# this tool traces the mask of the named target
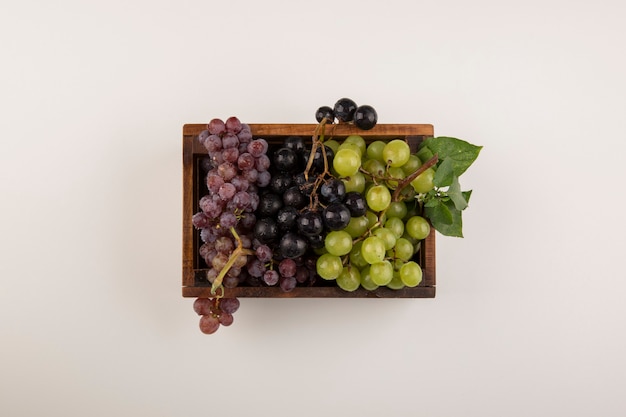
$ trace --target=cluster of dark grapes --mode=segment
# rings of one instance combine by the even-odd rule
[[[225,326],[230,326],[233,322],[233,314],[238,310],[240,303],[237,298],[197,298],[194,302],[193,307],[194,311],[200,316],[199,326],[202,333],[209,334],[213,334],[219,329],[220,325]]]
[[[318,213],[310,208],[316,204],[312,197],[315,184],[315,178],[325,170],[324,151],[328,160],[332,161],[333,151],[328,147],[316,149],[308,173],[304,174],[311,155],[311,149],[305,145],[303,138],[296,136],[290,136],[285,139],[282,144],[270,150],[272,166],[270,183],[265,187],[259,187],[260,200],[255,213],[258,219],[254,229],[253,247],[257,257],[248,266],[249,275],[258,279],[260,285],[279,286],[285,292],[291,291],[298,285],[313,285],[317,278],[315,265],[317,258],[314,249],[324,247],[322,216],[312,219],[312,213]]]
[[[362,105],[358,106],[352,99],[346,98],[340,98],[335,104],[333,108],[326,106],[322,106],[316,111],[315,116],[318,123],[325,119],[329,123],[334,123],[336,119],[339,123],[352,123],[361,130],[371,130],[377,123],[377,113],[373,107],[369,105]]]

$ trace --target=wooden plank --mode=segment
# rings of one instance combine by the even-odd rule
[[[429,235],[422,242],[424,249],[421,253],[421,264],[423,271],[423,279],[422,284],[435,287],[436,283],[436,247],[435,243],[436,237],[436,231],[432,226]]]
[[[182,220],[183,232],[182,240],[183,272],[183,285],[192,287],[195,283],[194,264],[194,242],[195,238],[194,233],[194,228],[192,222],[192,217],[194,213],[194,191],[195,187],[194,180],[194,165],[193,144],[193,137],[189,136],[183,138],[183,216]]]
[[[402,137],[410,135],[425,136],[431,136],[434,134],[433,125],[429,124],[382,124],[376,125],[373,129],[366,131],[361,130],[350,124],[331,124],[326,126],[326,136],[344,137],[354,134],[376,139],[381,138],[387,138],[395,136]],[[288,136],[292,135],[310,137],[312,136],[317,126],[316,124],[250,124],[251,132],[254,136]],[[206,129],[207,124],[185,124],[183,127],[183,135],[198,135],[202,130]]]
[[[361,288],[352,292],[348,292],[343,290],[338,287],[297,287],[290,292],[283,292],[279,287],[239,287],[225,290],[224,297],[280,298],[434,298],[436,289],[433,287],[419,287],[406,288],[398,290],[394,290],[386,288],[380,288],[374,291],[367,291]],[[211,291],[209,286],[204,286],[200,287],[183,287],[182,297],[212,297]]]

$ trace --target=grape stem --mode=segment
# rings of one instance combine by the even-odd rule
[[[308,175],[312,165],[317,148],[321,144],[319,137],[321,136],[323,140],[327,119],[323,118],[316,128],[312,140],[312,147],[307,165],[304,172],[305,178],[308,182]],[[327,165],[324,166],[327,167]]]
[[[390,181],[394,181],[399,182],[400,180],[399,178],[389,177],[381,175],[377,175],[370,172],[362,168],[358,168],[360,172],[371,177],[374,183],[374,184],[378,185],[380,181],[381,182]]]
[[[324,165],[324,171],[316,177],[316,178],[309,196],[309,209],[315,209],[319,203],[316,191],[327,176],[332,177],[329,168],[327,156],[325,148],[323,144],[325,135],[325,126],[328,120],[325,117],[318,125],[315,130],[312,140],[312,146],[308,161],[304,173],[307,182],[309,177],[309,172],[312,166],[318,148],[321,147],[321,151]]]
[[[436,154],[423,164],[423,165],[410,175],[402,180],[398,180],[398,184],[392,196],[392,201],[399,201],[400,196],[403,189],[411,183],[411,182],[425,171],[430,168],[437,164],[438,160],[438,154]]]
[[[392,196],[392,201],[396,202],[400,200],[402,190],[423,172],[437,163],[438,159],[438,155],[436,154],[409,176],[402,180],[399,180],[395,178],[389,178],[389,180],[398,181],[398,185]],[[386,208],[377,215],[378,220],[361,236],[353,241],[354,244],[365,239],[366,237],[370,236],[373,230],[382,225],[382,221],[388,208]],[[372,179],[377,177],[364,170],[362,172],[372,175]],[[385,177],[378,177],[378,179],[386,180]]]
[[[237,242],[237,246],[230,256],[228,261],[222,269],[216,278],[212,285],[211,290],[211,295],[216,295],[217,290],[221,288],[222,292],[221,296],[216,296],[219,298],[224,295],[224,289],[222,285],[222,281],[228,272],[234,264],[240,255],[252,255],[255,253],[248,249],[243,248],[243,243],[241,239],[233,226],[230,230],[234,237]]]

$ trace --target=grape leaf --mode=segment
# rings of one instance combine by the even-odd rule
[[[429,204],[424,206],[424,210],[426,217],[428,217],[433,225],[437,229],[436,225],[441,224],[450,225],[453,221],[453,217],[451,212],[449,208],[444,201],[438,198],[432,200]]]
[[[455,207],[453,201],[448,201],[446,202],[442,202],[434,207],[425,207],[424,210],[425,214],[429,219],[436,230],[443,235],[454,237],[463,237],[462,230],[462,212]]]
[[[453,168],[454,168],[454,163],[452,159],[447,158],[442,161],[438,167],[433,179],[433,184],[438,187],[443,187],[451,185],[455,176]]]
[[[462,193],[458,179],[457,175],[453,175],[452,183],[451,183],[447,193],[454,205],[457,210],[464,210],[469,205]]]
[[[465,200],[468,204],[472,193],[472,190],[468,190],[470,191],[463,191],[462,193]]]
[[[449,137],[434,137],[428,138],[421,143],[418,155],[423,154],[438,154],[439,161],[441,161],[438,168],[448,159],[452,161],[452,168],[455,175],[459,178],[477,158],[483,146],[477,146],[460,139]]]

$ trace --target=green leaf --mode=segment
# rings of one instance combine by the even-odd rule
[[[438,167],[433,179],[434,186],[440,187],[451,186],[454,176],[454,164],[453,160],[448,158],[449,159],[444,159]]]
[[[433,204],[429,206],[425,205],[424,210],[426,217],[428,217],[435,228],[437,229],[437,224],[441,224],[448,225],[452,224],[453,220],[452,214],[447,204],[439,199],[435,199],[436,204]]]
[[[435,207],[425,207],[424,212],[426,216],[431,222],[434,228],[443,235],[454,237],[463,237],[462,230],[462,212],[455,207],[452,201],[444,202]]]
[[[449,188],[447,193],[454,205],[456,209],[461,211],[468,207],[468,203],[464,196],[459,185],[458,177],[454,175],[452,182]]]
[[[424,140],[421,145],[418,155],[422,152],[428,155],[427,148],[432,155],[437,154],[441,163],[449,158],[452,162],[452,168],[455,175],[459,178],[477,158],[483,146],[477,146],[460,139],[449,137],[435,137]]]
[[[464,198],[468,204],[472,193],[472,190],[468,190],[470,191],[463,191],[462,193]]]

